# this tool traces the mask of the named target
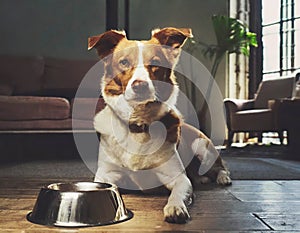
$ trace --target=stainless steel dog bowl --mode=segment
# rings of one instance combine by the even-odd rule
[[[129,219],[133,217],[132,211],[126,209],[123,201],[117,187],[114,185],[106,183],[86,182],[77,182],[75,183],[54,183],[42,188],[41,189],[32,212],[27,215],[27,219],[31,222],[44,225],[66,227],[81,227],[105,225],[121,222]]]

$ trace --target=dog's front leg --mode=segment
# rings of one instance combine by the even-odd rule
[[[192,203],[193,191],[192,186],[190,181],[186,175],[183,167],[181,163],[177,159],[175,155],[173,159],[169,160],[166,167],[162,166],[157,173],[157,175],[160,180],[171,192],[166,205],[163,210],[164,212],[164,217],[167,222],[174,223],[185,223],[191,218],[186,207]]]
[[[165,207],[164,208],[164,216],[166,221],[172,223],[186,223],[190,218],[190,216],[187,209],[187,206],[192,203],[192,186],[190,181],[185,174],[181,174],[176,179],[176,180],[166,185],[167,188],[171,190],[171,193],[168,199],[168,201]]]

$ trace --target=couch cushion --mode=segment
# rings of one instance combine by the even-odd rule
[[[13,131],[11,130],[20,131],[47,130],[92,130],[94,131],[93,125],[93,121],[82,120],[67,118],[69,119],[55,120],[35,120],[13,121],[4,121],[0,120],[0,130],[5,131]]]
[[[257,131],[274,130],[276,129],[276,125],[274,124],[273,113],[271,109],[254,109],[256,110],[251,110],[239,111],[233,114],[232,117],[232,123],[231,128],[232,130],[247,131]]]
[[[65,119],[70,117],[70,104],[65,98],[49,97],[22,96],[0,96],[0,120],[14,120],[18,121],[25,120],[30,120],[49,119],[47,120],[56,119]]]
[[[41,88],[42,83],[41,78],[44,71],[44,58],[37,56],[28,57],[22,56],[18,56],[0,55],[0,80],[1,84],[5,84],[13,88],[13,95],[25,95],[39,93]]]
[[[72,121],[69,117],[68,119],[56,120],[26,120],[10,121],[6,121],[0,120],[0,130],[5,131],[13,131],[11,130],[19,131],[23,131],[42,130],[71,130],[72,128]]]
[[[83,60],[71,60],[51,58],[45,58],[45,72],[43,78],[43,94],[47,96],[58,96],[65,97],[69,99],[73,98],[82,80],[91,67],[97,63],[97,61]],[[99,89],[99,86],[97,85],[95,88]]]

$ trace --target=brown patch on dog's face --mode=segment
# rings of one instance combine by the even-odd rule
[[[113,54],[106,58],[105,64],[105,68],[106,74],[104,78],[106,83],[104,91],[106,95],[111,96],[116,95],[120,95],[124,93],[126,88],[129,81],[132,77],[136,67],[137,66],[138,48],[135,41],[122,40],[116,47]]]
[[[154,39],[144,42],[145,46],[143,53],[145,67],[148,73],[150,78],[153,82],[154,87],[156,92],[156,96],[158,97],[160,101],[166,101],[170,96],[172,92],[174,84],[176,86],[176,81],[172,72],[172,69],[174,65],[170,59],[166,56],[164,52],[165,48],[161,46],[158,40]]]

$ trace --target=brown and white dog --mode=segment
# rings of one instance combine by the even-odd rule
[[[186,206],[191,203],[192,192],[193,188],[190,179],[196,182],[207,182],[211,180],[216,180],[220,184],[226,185],[231,183],[228,171],[225,167],[217,151],[209,139],[197,129],[183,122],[181,115],[175,106],[179,91],[173,69],[176,65],[183,45],[188,37],[192,36],[190,29],[165,28],[160,30],[153,30],[151,39],[147,41],[140,41],[128,40],[124,32],[111,30],[100,35],[89,38],[89,49],[96,48],[99,56],[104,62],[104,74],[101,85],[102,95],[107,105],[102,111],[95,116],[94,123],[95,130],[101,134],[99,151],[98,168],[95,177],[95,182],[108,182],[113,183],[123,188],[147,190],[154,187],[158,184],[163,185],[168,188],[171,192],[164,210],[165,221],[176,223],[186,223],[190,217]],[[208,164],[205,176],[199,176],[198,172],[200,164]],[[189,164],[185,173],[185,167]],[[180,147],[181,142],[185,142]],[[189,158],[188,154],[193,154]]]

